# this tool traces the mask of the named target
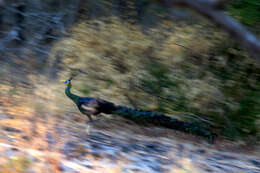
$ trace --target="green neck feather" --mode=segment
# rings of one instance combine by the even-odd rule
[[[69,83],[66,88],[65,90],[65,94],[75,103],[78,105],[79,101],[79,99],[80,97],[71,93],[70,90],[72,86],[70,82]]]

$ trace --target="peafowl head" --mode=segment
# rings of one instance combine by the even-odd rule
[[[72,84],[71,83],[72,77],[67,80],[63,82],[68,86]]]

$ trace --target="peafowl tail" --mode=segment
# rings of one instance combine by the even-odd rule
[[[177,130],[182,131],[187,133],[191,133],[196,135],[205,137],[209,140],[210,144],[214,142],[214,134],[213,134],[208,130],[198,125],[198,124],[186,122],[181,121],[175,118],[169,117],[162,114],[157,113],[149,111],[144,111],[130,108],[122,106],[116,106],[115,111],[113,111],[113,114],[116,114],[121,116],[124,118],[134,121],[135,123],[142,124],[151,124]]]

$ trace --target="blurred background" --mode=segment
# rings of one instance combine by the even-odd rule
[[[2,144],[24,148],[32,148],[42,151],[60,151],[69,138],[75,137],[75,141],[79,146],[81,135],[85,135],[85,123],[88,119],[78,111],[76,107],[64,94],[64,82],[76,71],[79,75],[74,79],[72,89],[77,95],[96,97],[133,108],[149,110],[165,114],[185,121],[205,124],[219,136],[215,145],[227,146],[236,150],[254,153],[259,159],[260,123],[260,64],[224,30],[216,25],[213,21],[202,16],[193,10],[179,6],[170,8],[161,1],[151,0],[35,0],[0,0],[0,140]],[[260,34],[260,0],[230,0],[225,3],[224,13],[235,19],[259,38]],[[104,115],[102,122],[92,127],[101,130],[105,129],[114,132],[130,132],[124,134],[127,139],[135,133],[141,133],[141,140],[155,134],[151,127],[137,127],[112,116]],[[3,159],[0,163],[0,172],[26,172],[34,161],[23,153],[19,156],[11,152],[15,159],[6,154],[2,155]],[[195,136],[185,136],[174,131],[157,129],[156,137],[163,135],[167,138],[173,138],[181,143],[187,143],[194,140]],[[49,168],[49,172],[69,171],[58,163],[56,156],[52,156],[48,164],[59,165]],[[39,172],[44,172],[44,163],[32,171]],[[78,146],[76,153],[83,153]],[[112,168],[119,172],[120,168]],[[194,142],[201,143],[201,139]]]

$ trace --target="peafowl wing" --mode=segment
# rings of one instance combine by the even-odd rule
[[[116,107],[113,103],[103,100],[90,97],[83,97],[85,98],[80,98],[79,103],[79,109],[81,112],[91,118],[89,119],[92,120],[91,117],[91,115],[97,115],[101,113],[105,113],[108,114],[113,112],[116,108]]]

